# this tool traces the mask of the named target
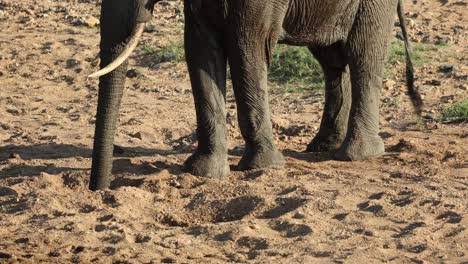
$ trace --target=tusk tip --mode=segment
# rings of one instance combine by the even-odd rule
[[[100,77],[97,72],[89,75],[88,74],[88,78],[96,78]]]

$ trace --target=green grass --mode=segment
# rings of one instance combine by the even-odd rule
[[[269,80],[281,86],[283,92],[297,92],[309,89],[323,88],[324,84],[322,69],[319,64],[314,58],[310,52],[306,47],[295,47],[283,45],[278,45],[273,53],[269,71]]]
[[[324,86],[324,76],[320,65],[310,52],[307,47],[298,47],[283,45],[278,45],[272,55],[272,59],[269,70],[269,79],[277,88],[273,90],[280,92],[287,92],[291,93],[314,89],[322,89]],[[169,44],[159,48],[155,48],[148,46],[143,47],[144,54],[151,55],[151,60],[156,63],[172,62],[176,63],[184,61],[184,54],[183,41],[169,43]],[[386,65],[386,76],[391,76],[390,72],[396,65],[405,63],[405,53],[403,41],[395,40],[391,44]],[[414,65],[419,66],[432,60],[427,52],[437,50],[437,46],[425,44],[417,44],[413,43],[411,47],[411,54]]]
[[[174,42],[160,48],[154,48],[149,46],[145,46],[144,45],[143,50],[147,55],[151,55],[152,59],[155,63],[174,62],[174,63],[183,61],[185,57],[183,43],[181,42]]]
[[[300,92],[309,89],[324,88],[324,78],[321,67],[306,47],[294,47],[283,45],[278,45],[273,54],[269,72],[269,80],[280,87],[279,92]],[[406,60],[405,55],[404,42],[395,39],[391,44],[387,61],[385,75],[389,76],[393,75],[393,69],[400,64],[404,64]],[[414,65],[419,66],[431,61],[431,56],[427,53],[438,49],[433,45],[412,43],[411,48],[411,57]]]
[[[410,52],[412,61],[415,66],[418,66],[431,61],[431,59],[427,53],[429,51],[433,51],[438,49],[432,45],[424,44],[420,44],[412,43],[410,47]],[[390,48],[386,67],[391,67],[401,63],[405,63],[406,59],[405,51],[403,42],[398,40],[394,40],[396,41],[392,41]]]
[[[467,98],[457,102],[446,108],[442,111],[442,120],[456,119],[459,118],[468,118],[468,98]]]

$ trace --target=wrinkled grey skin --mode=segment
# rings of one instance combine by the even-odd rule
[[[319,132],[307,147],[310,152],[335,151],[337,160],[362,160],[384,154],[384,144],[379,135],[379,105],[384,63],[390,34],[398,4],[396,0],[185,0],[185,42],[186,58],[196,107],[198,146],[197,150],[185,163],[185,169],[195,175],[214,177],[223,177],[229,173],[226,139],[226,65],[229,60],[237,106],[240,129],[246,144],[246,150],[239,164],[241,170],[283,166],[285,162],[283,156],[277,149],[273,139],[267,88],[267,72],[272,50],[277,43],[307,46],[320,63],[326,76],[325,108]],[[108,188],[110,180],[113,138],[125,77],[126,65],[122,65],[115,72],[100,78],[99,102],[91,184],[90,189]],[[103,0],[101,23],[102,33],[101,54],[102,66],[106,65],[119,54],[135,22],[148,21],[152,7],[156,1],[120,0]]]

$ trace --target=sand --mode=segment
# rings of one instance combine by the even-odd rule
[[[317,131],[323,107],[323,94],[319,89],[294,93],[277,92],[270,95],[275,138],[287,161],[286,169],[239,172],[236,167],[242,153],[242,140],[239,132],[231,86],[228,97],[228,122],[231,175],[221,180],[197,177],[182,172],[182,164],[195,148],[195,117],[188,76],[183,62],[155,63],[143,47],[158,47],[182,39],[182,4],[176,0],[156,7],[153,32],[145,34],[139,49],[129,62],[138,75],[128,80],[115,143],[123,148],[123,154],[116,154],[113,173],[116,178],[109,191],[88,192],[98,81],[85,78],[94,70],[93,61],[98,51],[99,33],[89,16],[99,17],[99,1],[24,1],[0,0],[0,263],[388,263],[468,263],[468,176],[467,145],[468,129],[466,123],[442,124],[437,118],[444,107],[467,96],[467,60],[466,1],[449,1],[444,4],[432,0],[406,1],[412,41],[432,47],[424,52],[431,59],[417,66],[417,81],[426,102],[426,121],[417,123],[405,92],[403,63],[390,68],[383,90],[381,125],[387,152],[383,157],[361,162],[340,162],[332,160],[329,153],[311,154],[301,152]],[[445,64],[456,69],[446,74],[438,69]]]

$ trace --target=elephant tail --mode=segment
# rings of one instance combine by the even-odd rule
[[[419,116],[421,116],[422,112],[423,103],[422,98],[418,90],[414,84],[414,69],[410,54],[409,42],[406,25],[404,18],[404,13],[403,9],[402,0],[398,0],[398,11],[397,9],[398,14],[399,22],[402,32],[405,49],[406,61],[406,79],[408,94],[411,100],[415,110],[415,113]]]

